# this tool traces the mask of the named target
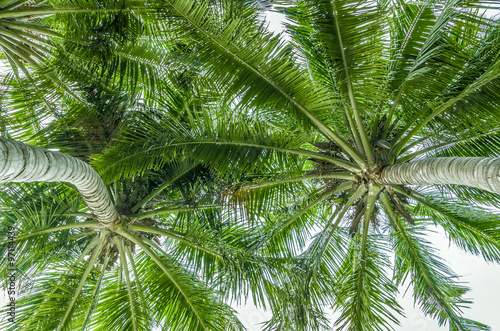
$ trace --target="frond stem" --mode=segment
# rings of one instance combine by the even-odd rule
[[[96,260],[101,252],[105,242],[105,240],[108,234],[107,230],[103,229],[101,233],[99,242],[90,259],[77,287],[73,293],[72,299],[67,308],[66,311],[57,328],[57,331],[63,330],[65,324],[82,289],[85,284],[90,273],[94,266]]]
[[[170,185],[189,172],[199,166],[200,163],[196,163],[196,164],[190,167],[179,174],[173,178],[169,180],[163,184],[158,188],[151,193],[135,205],[131,210],[134,214],[136,212],[154,197],[163,191],[166,187]]]
[[[193,206],[189,207],[177,208],[167,207],[158,209],[148,212],[141,213],[134,216],[135,219],[139,220],[152,217],[154,216],[178,212],[192,211],[210,209],[219,208],[222,206],[216,205],[203,205],[201,206]]]
[[[348,93],[355,120],[360,137],[368,162],[371,164],[373,163],[373,154],[370,141],[367,134],[366,130],[362,122],[357,106],[352,85],[350,74],[341,34],[339,22],[338,12],[336,7],[335,2],[331,2],[332,6],[333,7],[336,33],[339,41],[339,46],[342,57],[343,64],[346,77],[346,84],[348,89]]]
[[[142,312],[144,313],[146,312],[146,308],[144,294],[139,276],[139,274],[137,271],[133,256],[128,246],[125,246],[125,251],[129,261],[130,261],[131,267],[133,272],[136,285],[139,293],[141,305]]]
[[[334,173],[323,175],[317,174],[305,175],[298,177],[287,178],[274,181],[266,182],[259,183],[248,186],[243,186],[242,188],[254,189],[255,188],[260,188],[268,186],[281,184],[294,182],[307,180],[320,179],[342,179],[346,180],[355,181],[356,180],[356,176],[349,173],[341,172]]]
[[[132,321],[133,331],[137,331],[135,305],[133,300],[133,296],[131,284],[127,260],[125,255],[123,241],[122,237],[118,238],[119,237],[113,237],[113,241],[118,249],[119,253],[120,261],[123,267],[127,289],[130,305],[130,309]]]
[[[98,300],[98,296],[101,284],[104,277],[105,272],[109,262],[110,258],[109,254],[106,256],[102,266],[99,278],[96,284],[92,294],[92,301],[89,307],[85,316],[85,318],[81,331],[85,331],[85,329],[87,325],[90,321],[91,316],[96,305]]]
[[[360,268],[360,272],[358,282],[357,293],[356,297],[359,298],[363,289],[363,283],[364,275],[366,264],[366,253],[370,220],[377,198],[378,194],[382,188],[382,187],[374,185],[370,182],[369,187],[368,194],[366,198],[366,208],[363,219],[363,228],[361,248]],[[356,301],[356,310],[360,309],[360,306],[358,305],[359,301]],[[360,315],[359,311],[356,315]]]
[[[352,120],[352,118],[344,100],[342,100],[340,109],[341,109],[344,118],[347,122],[349,126],[349,130],[355,142],[358,151],[361,151],[363,148],[362,144],[360,140],[359,135],[355,126]],[[335,81],[331,71],[327,69],[329,78],[332,83],[332,85],[335,89],[337,93],[341,95],[336,82]],[[325,59],[324,63],[325,62],[326,67],[329,67]]]
[[[217,252],[212,251],[198,244],[192,242],[183,237],[183,234],[178,232],[160,228],[134,224],[128,227],[130,230],[148,233],[155,234],[168,237],[175,240],[183,243],[189,246],[222,259],[222,255]]]
[[[113,8],[108,9],[104,8],[96,9],[84,9],[74,8],[68,9],[46,8],[39,8],[37,9],[24,9],[8,11],[4,11],[0,12],[0,19],[5,18],[15,18],[31,16],[44,16],[57,14],[68,13],[100,13],[123,12],[131,12],[135,11],[148,12],[154,12],[158,10],[151,8],[152,9],[122,8]]]
[[[60,231],[69,229],[78,228],[91,228],[96,229],[101,228],[100,224],[98,222],[94,221],[86,221],[88,222],[74,223],[68,224],[50,228],[44,229],[27,234],[16,237],[16,240],[22,240],[33,236],[37,236],[42,234],[49,233],[56,231]]]
[[[356,172],[361,172],[361,168],[357,165],[345,160],[310,151],[301,149],[294,149],[263,145],[259,144],[238,142],[220,141],[202,141],[200,142],[190,142],[174,143],[167,146],[156,147],[146,150],[149,152],[160,149],[175,147],[181,147],[193,145],[217,145],[215,146],[225,145],[265,149],[294,154],[322,160],[329,162],[351,171]],[[122,162],[140,154],[142,152],[137,152],[128,155],[120,160]]]
[[[132,233],[124,229],[120,223],[116,228],[116,232],[122,236],[128,239],[142,248],[145,253],[151,258],[170,280],[177,289],[185,299],[188,304],[197,317],[197,318],[204,330],[208,330],[207,326],[204,321],[197,309],[193,306],[190,299],[175,278],[171,273],[167,266],[155,252],[145,244],[142,240]]]

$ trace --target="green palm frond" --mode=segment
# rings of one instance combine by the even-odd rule
[[[413,287],[415,301],[418,302],[423,312],[436,318],[440,326],[448,323],[450,330],[468,330],[472,327],[478,330],[490,330],[487,326],[461,317],[461,310],[467,302],[462,296],[469,290],[455,281],[457,277],[442,261],[436,254],[435,250],[423,236],[424,227],[420,226],[414,227],[407,227],[395,220],[394,231],[390,234],[396,256],[394,275],[399,284],[404,283],[407,277],[411,275],[410,283]]]
[[[266,306],[267,282],[275,281],[279,274],[273,272],[274,268],[279,266],[275,265],[272,259],[262,255],[260,251],[255,249],[258,234],[248,229],[246,225],[233,224],[219,227],[221,229],[215,230],[206,225],[197,227],[193,226],[186,232],[181,234],[171,230],[148,229],[144,228],[145,232],[153,232],[164,236],[164,246],[176,260],[182,260],[189,269],[205,276],[208,281],[219,289],[223,297],[229,298],[235,302],[239,302],[251,296],[254,302],[259,305]]]
[[[94,57],[99,49],[101,57],[110,52],[113,43],[122,43],[127,40],[136,38],[142,29],[137,27],[139,20],[135,12],[147,12],[153,10],[152,6],[140,1],[129,1],[119,4],[114,4],[109,2],[87,1],[11,1],[3,4],[0,16],[0,49],[10,64],[12,68],[19,78],[19,69],[29,77],[31,70],[40,70],[46,61],[46,57],[51,58],[56,57],[58,46],[62,41],[70,44],[70,48],[78,48],[80,58],[85,58],[84,50],[91,50]],[[45,76],[55,82],[62,83],[52,73],[42,71]],[[59,86],[64,88],[64,84]]]
[[[15,228],[17,238],[16,245],[16,264],[20,274],[18,278],[22,283],[33,279],[52,263],[58,262],[66,258],[71,258],[89,242],[89,238],[85,236],[85,232],[74,230],[70,232],[60,232],[49,234],[42,231],[66,224],[78,222],[87,214],[77,212],[82,203],[81,199],[78,195],[64,187],[51,187],[45,184],[33,185],[20,184],[0,193],[2,204],[0,220],[1,218],[2,233],[7,233],[7,228],[11,226]],[[7,272],[8,261],[4,245],[2,245],[2,257],[1,262],[3,275]],[[27,237],[22,236],[39,231],[44,232],[37,236]],[[77,241],[70,243],[71,240]]]
[[[274,211],[271,220],[267,221],[262,231],[263,233],[262,244],[273,254],[298,254],[304,249],[306,244],[310,238],[310,234],[315,225],[322,220],[330,218],[332,212],[331,208],[332,204],[328,199],[333,197],[339,193],[336,189],[330,192],[322,191],[312,191],[309,196]],[[344,190],[349,189],[350,187],[344,186]],[[308,232],[303,230],[308,228]]]
[[[466,62],[457,76],[442,93],[441,98],[447,98],[454,97],[458,102],[451,105],[448,114],[444,115],[440,121],[446,124],[446,128],[455,128],[452,132],[457,135],[460,135],[461,128],[465,129],[474,128],[484,131],[496,128],[498,113],[493,105],[498,104],[498,75],[499,51],[498,43],[500,36],[500,25],[496,22],[492,21],[481,29],[480,27],[483,23],[475,22],[471,22],[472,28],[464,24],[462,38],[467,38],[467,42],[475,39],[475,43],[470,53]],[[472,102],[475,104],[476,110],[472,115],[467,109],[467,105]],[[459,91],[466,91],[473,87],[474,92],[465,96],[463,95],[457,95]],[[450,111],[455,115],[462,114],[468,117],[458,116],[449,116]],[[484,98],[487,94],[489,101],[484,103]],[[466,41],[460,40],[456,41],[463,45]],[[468,29],[472,31],[471,36],[468,32]]]
[[[146,253],[137,262],[137,267],[139,272],[147,271],[142,283],[148,290],[145,294],[147,301],[156,303],[155,318],[160,321],[164,321],[165,325],[172,330],[208,330],[212,329],[223,330],[239,330],[243,328],[234,317],[231,308],[219,302],[206,287],[174,260],[165,255],[159,256],[144,244],[140,244]],[[175,300],[176,304],[172,305],[172,300]]]
[[[308,299],[309,291],[306,284],[300,284],[300,279],[292,277],[287,281],[285,281],[283,287],[272,286],[273,290],[270,297],[271,305],[273,312],[273,317],[263,325],[263,330],[284,330],[288,331],[297,330],[303,331],[324,330],[330,330],[328,320],[324,317],[324,312],[320,306],[314,306]],[[301,271],[294,268],[290,271],[294,271],[297,275],[302,275]]]
[[[497,213],[488,211],[481,208],[465,205],[457,201],[450,203],[437,196],[427,193],[425,196],[418,193],[408,195],[418,203],[414,211],[418,215],[429,217],[434,222],[442,226],[448,234],[451,241],[464,250],[483,257],[487,261],[499,261],[500,255],[500,241],[498,235],[498,230],[500,227],[500,218]]]
[[[347,232],[338,227],[340,220],[335,221],[342,206],[341,205],[322,229],[312,240],[308,248],[298,257],[287,263],[292,264],[290,279],[284,279],[281,287],[276,289],[270,300],[273,313],[272,318],[266,322],[266,328],[279,327],[284,330],[292,329],[301,330],[330,330],[329,323],[325,318],[322,307],[331,305],[335,300],[338,289],[338,285],[335,280],[348,249],[349,240]]]
[[[71,327],[73,321],[78,321],[78,307],[85,307],[88,301],[88,297],[84,289],[90,276],[94,269],[94,264],[102,250],[104,243],[104,235],[99,238],[95,238],[72,264],[68,265],[60,262],[53,265],[50,270],[43,272],[41,276],[37,277],[32,289],[20,300],[18,308],[23,313],[21,318],[17,319],[15,323],[10,323],[3,326],[10,330],[21,329],[41,330],[45,329],[64,330]],[[93,249],[92,257],[87,262],[83,262],[83,258]],[[53,319],[46,319],[47,315],[53,316]]]
[[[414,160],[421,159],[425,156],[442,157],[450,157],[454,156],[465,157],[493,157],[498,156],[499,138],[499,133],[497,129],[490,130],[483,132],[472,128],[464,130],[460,134],[450,135],[446,132],[440,134],[434,131],[432,137],[425,137],[415,140],[420,145],[418,150],[413,150],[415,146],[408,145],[411,147],[402,151],[404,153],[412,149],[412,151],[406,155],[398,159],[398,163]],[[435,129],[444,129],[440,126]]]
[[[123,272],[125,276],[124,282],[118,282],[116,278],[109,278],[104,281],[111,283],[102,292],[99,303],[95,312],[95,316],[92,320],[92,324],[90,329],[96,329],[104,327],[109,330],[150,330],[150,316],[141,304],[141,297],[139,290],[141,279],[132,278],[132,272],[128,265],[125,250],[126,249],[121,240],[115,237],[114,241],[118,250],[120,262],[120,267],[114,272]]]
[[[181,180],[189,181],[189,174],[194,172],[198,168],[200,168],[200,163],[189,158],[179,161],[175,160],[164,167],[162,172],[158,174],[159,178],[155,181],[158,183],[156,188],[141,200],[137,202],[137,204],[132,207],[131,211],[135,212],[146,205],[149,207],[154,205],[154,199],[158,199],[167,188],[174,185]]]
[[[500,208],[500,195],[497,193],[493,193],[489,192],[479,189],[471,187],[460,185],[445,185],[436,189],[441,192],[443,196],[450,195],[459,199],[464,204],[469,204],[480,207],[488,206],[488,208]]]
[[[271,131],[265,123],[255,122],[250,126],[238,121],[238,117],[230,112],[224,113],[218,118],[213,118],[209,113],[205,112],[191,124],[195,127],[188,127],[183,121],[172,119],[153,122],[151,118],[145,117],[134,127],[123,133],[120,145],[111,149],[100,158],[96,164],[106,175],[112,176],[116,173],[123,174],[125,177],[144,172],[145,170],[160,167],[166,162],[177,157],[188,156],[198,161],[202,161],[220,174],[227,173],[226,177],[233,176],[246,172],[272,171],[284,164],[288,165],[286,169],[293,173],[296,169],[291,167],[298,160],[305,157],[329,160],[342,166],[356,169],[355,165],[344,159],[336,158],[300,148],[305,142],[303,137]],[[270,159],[277,160],[274,164],[270,166]]]
[[[358,330],[383,330],[392,328],[389,323],[397,323],[397,315],[402,313],[402,309],[398,304],[394,304],[394,299],[397,293],[397,289],[386,274],[386,270],[390,265],[387,255],[388,246],[375,236],[368,236],[364,251],[362,249],[362,235],[360,231],[351,242],[348,253],[345,257],[342,267],[334,281],[338,284],[335,307],[342,312],[335,324],[339,329]],[[360,255],[364,253],[364,258]],[[388,301],[392,304],[387,305]]]
[[[442,10],[435,26],[436,36],[431,36],[426,40],[431,40],[439,52],[433,49],[432,58],[425,61],[425,75],[415,83],[419,85],[407,90],[407,99],[414,104],[406,103],[404,114],[414,116],[397,136],[399,137],[419,118],[419,122],[397,147],[397,152],[409,138],[439,116],[441,122],[446,122],[446,118],[450,118],[461,125],[470,126],[472,122],[467,122],[469,117],[454,116],[459,113],[463,115],[467,114],[467,104],[478,101],[478,111],[481,115],[493,118],[497,116],[495,107],[481,101],[484,91],[495,99],[496,80],[498,79],[498,59],[496,53],[495,46],[490,46],[488,39],[497,39],[497,24],[487,19],[481,19],[474,8],[461,6],[458,2],[449,2]],[[481,67],[481,71],[473,69],[474,62],[484,60],[489,64]],[[435,66],[439,66],[439,70],[434,70]],[[480,47],[487,49],[484,53]],[[477,126],[482,121],[476,121]],[[464,48],[465,43],[470,46]],[[492,59],[490,51],[494,54]],[[473,58],[479,55],[479,59]]]
[[[358,149],[364,148],[365,154],[370,155],[371,149],[361,114],[365,115],[365,120],[369,121],[370,102],[375,103],[378,98],[377,86],[382,80],[384,63],[380,60],[382,52],[381,38],[377,38],[373,33],[382,33],[382,20],[385,15],[382,9],[375,4],[367,1],[305,1],[299,3],[292,15],[298,24],[296,36],[301,44],[305,44],[308,63],[314,74],[330,88],[332,95],[341,101],[338,113],[344,112],[344,115],[349,121],[354,139],[361,145]],[[292,32],[296,26],[290,25]],[[362,89],[356,88],[362,85]]]
[[[304,71],[295,64],[291,48],[285,46],[279,38],[267,32],[258,21],[252,8],[240,12],[238,19],[227,19],[223,10],[219,14],[208,5],[199,3],[195,6],[187,1],[170,1],[172,17],[179,19],[179,24],[185,32],[183,38],[201,42],[195,51],[190,50],[189,54],[182,54],[182,60],[197,63],[203,63],[205,75],[216,81],[232,95],[241,95],[241,102],[252,104],[256,102],[260,105],[266,104],[265,108],[281,110],[281,114],[298,117],[303,126],[310,122],[328,137],[336,142],[360,163],[361,158],[339,135],[330,129],[318,117],[327,114],[331,101],[327,93],[311,83]]]

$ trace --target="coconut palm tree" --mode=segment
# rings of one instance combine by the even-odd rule
[[[424,236],[431,226],[441,226],[454,244],[491,262],[500,262],[500,217],[491,207],[500,207],[499,184],[500,24],[484,10],[498,7],[495,2],[476,0],[383,1],[359,0],[300,0],[283,3],[281,10],[287,17],[286,38],[268,32],[253,7],[247,4],[235,11],[198,2],[171,0],[164,14],[172,18],[164,32],[175,34],[178,43],[177,68],[185,66],[213,84],[209,87],[226,93],[217,106],[191,113],[189,122],[146,120],[129,132],[121,142],[107,150],[96,165],[111,178],[116,174],[131,176],[145,171],[157,162],[186,153],[233,182],[226,198],[261,231],[257,241],[262,253],[284,261],[291,273],[283,286],[274,288],[269,300],[275,314],[266,327],[275,330],[316,330],[330,327],[320,311],[327,305],[340,312],[334,328],[344,330],[385,330],[398,320],[397,286],[406,282],[412,285],[414,298],[424,313],[453,330],[486,330],[487,326],[461,316],[467,290],[435,252]]]
[[[242,330],[242,326],[224,299],[240,300],[251,291],[262,297],[267,283],[274,278],[265,270],[267,262],[252,250],[253,242],[246,239],[247,227],[235,224],[239,216],[219,207],[224,184],[196,160],[186,155],[152,164],[153,169],[136,176],[113,175],[112,179],[104,181],[88,162],[107,148],[111,147],[146,116],[153,121],[173,119],[182,122],[188,121],[186,114],[175,115],[180,106],[197,108],[199,103],[189,88],[175,92],[164,76],[163,88],[155,91],[172,90],[171,99],[162,98],[162,111],[142,104],[118,90],[127,84],[127,74],[114,81],[114,76],[87,81],[94,67],[84,63],[75,74],[71,67],[57,71],[58,77],[78,86],[72,89],[80,94],[80,100],[62,94],[52,105],[56,110],[45,124],[39,120],[47,108],[35,102],[39,95],[21,87],[24,77],[11,84],[3,100],[5,109],[5,137],[27,140],[53,149],[28,145],[12,139],[1,138],[1,183],[10,183],[1,192],[1,233],[15,233],[15,253],[13,257],[6,240],[2,250],[2,284],[8,287],[13,272],[21,290],[15,294],[15,315],[2,320],[1,328],[7,330],[151,330],[158,328],[169,330]],[[116,57],[112,57],[110,61],[101,63],[102,73]],[[12,311],[10,306],[5,306],[2,314]],[[146,96],[148,87],[140,90]]]
[[[245,240],[246,228],[231,223],[236,218],[218,207],[221,185],[196,159],[182,157],[156,165],[156,170],[131,178],[122,178],[106,185],[89,164],[74,157],[0,137],[2,154],[2,182],[11,184],[1,192],[2,210],[2,232],[15,232],[15,254],[10,256],[6,240],[1,260],[3,280],[8,280],[13,272],[21,290],[12,296],[17,299],[14,319],[2,320],[2,330],[101,330],[151,330],[157,328],[172,330],[239,330],[244,329],[230,307],[221,301],[221,297],[214,289],[224,290],[222,297],[239,299],[250,288],[257,294],[271,277],[264,272],[266,261],[251,251],[252,241]],[[2,313],[10,311],[7,305]]]

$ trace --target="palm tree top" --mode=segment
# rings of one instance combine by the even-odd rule
[[[253,289],[255,301],[271,306],[274,316],[264,327],[270,330],[318,330],[329,327],[321,309],[331,305],[341,314],[333,327],[343,330],[386,330],[402,313],[396,300],[397,286],[407,281],[413,285],[413,294],[423,312],[454,330],[487,329],[483,324],[461,317],[467,289],[455,280],[455,274],[442,262],[425,238],[425,231],[433,224],[443,227],[456,245],[496,263],[500,260],[499,216],[482,205],[500,207],[499,183],[500,24],[483,13],[492,1],[453,0],[449,1],[302,0],[275,6],[286,15],[290,42],[267,31],[260,17],[261,10],[249,1],[212,1],[166,0],[160,10],[146,14],[145,38],[116,47],[99,59],[92,57],[89,65],[75,66],[77,53],[67,52],[63,62],[73,64],[57,71],[60,80],[87,77],[101,90],[129,89],[143,98],[145,106],[122,112],[111,106],[94,117],[82,117],[83,112],[62,112],[39,137],[76,155],[80,143],[88,149],[80,156],[91,163],[105,181],[120,216],[108,230],[91,220],[79,225],[93,233],[82,255],[89,256],[89,264],[77,259],[83,271],[79,283],[71,283],[79,292],[97,291],[89,297],[99,298],[97,283],[86,283],[94,262],[104,271],[110,262],[121,265],[115,277],[122,286],[117,291],[129,309],[127,329],[144,329],[140,303],[133,295],[142,291],[136,279],[143,279],[149,288],[141,295],[159,295],[167,302],[176,296],[182,298],[182,319],[171,328],[223,329],[222,322],[231,311],[215,303],[224,318],[212,320],[197,292],[210,296],[206,288],[192,280],[201,272],[210,277],[220,275],[218,286],[224,290]],[[221,229],[214,218],[208,216],[197,237],[181,227],[185,220],[173,224],[154,218],[181,207],[161,203],[175,199],[186,187],[169,188],[184,175],[200,168],[216,180],[219,210],[238,217],[232,227],[228,217],[219,215],[228,227]],[[78,299],[65,298],[66,305],[58,310],[60,326],[87,323],[87,318],[70,317]],[[106,120],[114,124],[100,144],[80,132]],[[251,264],[264,261],[281,272],[275,278]],[[178,176],[161,176],[185,159],[190,162]],[[173,314],[168,307],[159,305],[158,320],[169,320]],[[160,236],[178,244],[163,247],[153,241]],[[36,296],[31,296],[26,305],[36,315]],[[233,278],[227,273],[248,268],[257,275],[235,273]],[[23,240],[48,232],[27,231]],[[114,296],[107,292],[103,299],[111,307]],[[217,269],[205,268],[211,260],[219,263]],[[127,253],[136,246],[140,252],[135,258]],[[89,303],[89,316],[100,309]],[[161,293],[159,284],[176,290]],[[184,249],[190,252],[186,259],[178,257]],[[77,221],[59,225],[67,230]],[[150,191],[137,188],[144,184],[151,185]],[[86,75],[70,74],[76,68]],[[227,255],[241,263],[227,262]],[[152,269],[141,278],[140,270]],[[385,269],[393,268],[392,280]],[[228,278],[229,287],[220,285]]]

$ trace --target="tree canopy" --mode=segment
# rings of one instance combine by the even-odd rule
[[[10,184],[1,191],[1,229],[15,228],[17,248],[16,270],[21,285],[31,284],[17,302],[16,322],[1,324],[8,330],[239,330],[243,328],[228,303],[251,299],[257,305],[270,308],[273,314],[263,330],[387,330],[403,316],[396,298],[399,284],[412,284],[413,295],[423,313],[454,330],[488,330],[487,326],[463,316],[467,290],[425,237],[432,226],[440,226],[458,247],[497,264],[500,260],[500,154],[500,22],[485,10],[500,9],[497,1],[479,0],[321,0],[273,1],[274,9],[286,15],[286,28],[280,35],[268,31],[262,15],[269,6],[266,2],[235,0],[162,0],[150,2],[7,2],[0,11],[0,48],[10,68],[5,75],[2,92],[3,137],[61,151],[91,165],[100,175],[119,216],[111,226],[102,224],[70,184],[30,183]],[[333,307],[341,316],[332,324],[324,315],[325,307]],[[9,264],[6,247],[1,263],[4,271]]]

